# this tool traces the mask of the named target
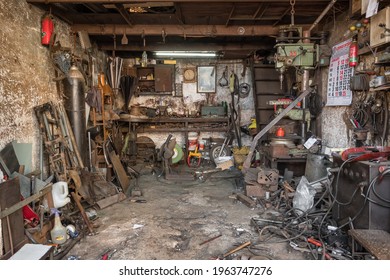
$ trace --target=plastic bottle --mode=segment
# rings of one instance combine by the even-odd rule
[[[59,181],[59,182],[54,183],[52,187],[52,192],[54,207],[58,209],[59,208],[63,207],[65,205],[70,202],[70,198],[68,196],[69,193],[68,186],[67,182],[63,181]]]
[[[59,213],[57,209],[53,208],[51,212],[55,214],[54,222],[54,226],[52,230],[50,232],[52,242],[56,244],[62,244],[66,242],[67,238],[67,236],[66,227],[63,226],[60,219]]]
[[[141,64],[142,67],[146,67],[147,65],[147,55],[146,51],[143,51],[142,55]]]

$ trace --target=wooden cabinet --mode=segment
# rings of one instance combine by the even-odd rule
[[[256,116],[257,128],[259,132],[262,129],[273,119],[274,115],[274,107],[268,104],[269,101],[276,100],[284,97],[283,91],[280,88],[279,74],[276,70],[274,65],[254,64],[252,69],[254,85],[254,89],[253,91],[255,104]]]
[[[171,94],[174,89],[173,85],[174,83],[174,75],[175,71],[174,65],[150,65],[146,67],[137,67],[137,76],[138,80],[137,87],[137,92],[140,94]]]

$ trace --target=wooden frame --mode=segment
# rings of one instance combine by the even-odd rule
[[[216,67],[214,66],[198,66],[197,69],[197,92],[200,93],[215,93],[216,91]]]

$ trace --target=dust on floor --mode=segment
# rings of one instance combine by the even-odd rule
[[[146,203],[136,203],[128,199],[103,209],[97,210],[97,219],[93,222],[96,227],[96,234],[82,238],[68,253],[63,259],[73,257],[86,260],[96,260],[105,251],[115,252],[110,258],[114,260],[203,260],[221,258],[231,250],[247,242],[251,242],[250,246],[229,255],[225,258],[246,259],[305,259],[305,255],[292,249],[284,239],[260,243],[259,234],[251,222],[251,217],[258,217],[262,209],[251,209],[236,200],[234,195],[238,190],[234,179],[221,177],[214,179],[210,178],[204,182],[199,181],[183,182],[168,181],[158,177],[150,172],[143,172],[139,179],[139,186]]]

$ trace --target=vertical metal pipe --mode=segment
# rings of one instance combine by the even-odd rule
[[[43,165],[44,167],[43,160],[43,152],[44,150],[43,137],[44,136],[40,135],[40,152],[39,150],[40,164],[39,162],[40,166],[40,180],[43,180]]]
[[[301,134],[304,142],[306,138],[307,127],[306,120],[306,113],[305,111],[307,107],[306,97],[302,101],[302,108],[303,112],[302,115]],[[309,89],[309,82],[310,78],[308,69],[304,69],[303,71],[302,84],[302,91],[305,91]],[[303,43],[310,43],[310,31],[303,31],[303,35],[304,39],[303,38]]]

